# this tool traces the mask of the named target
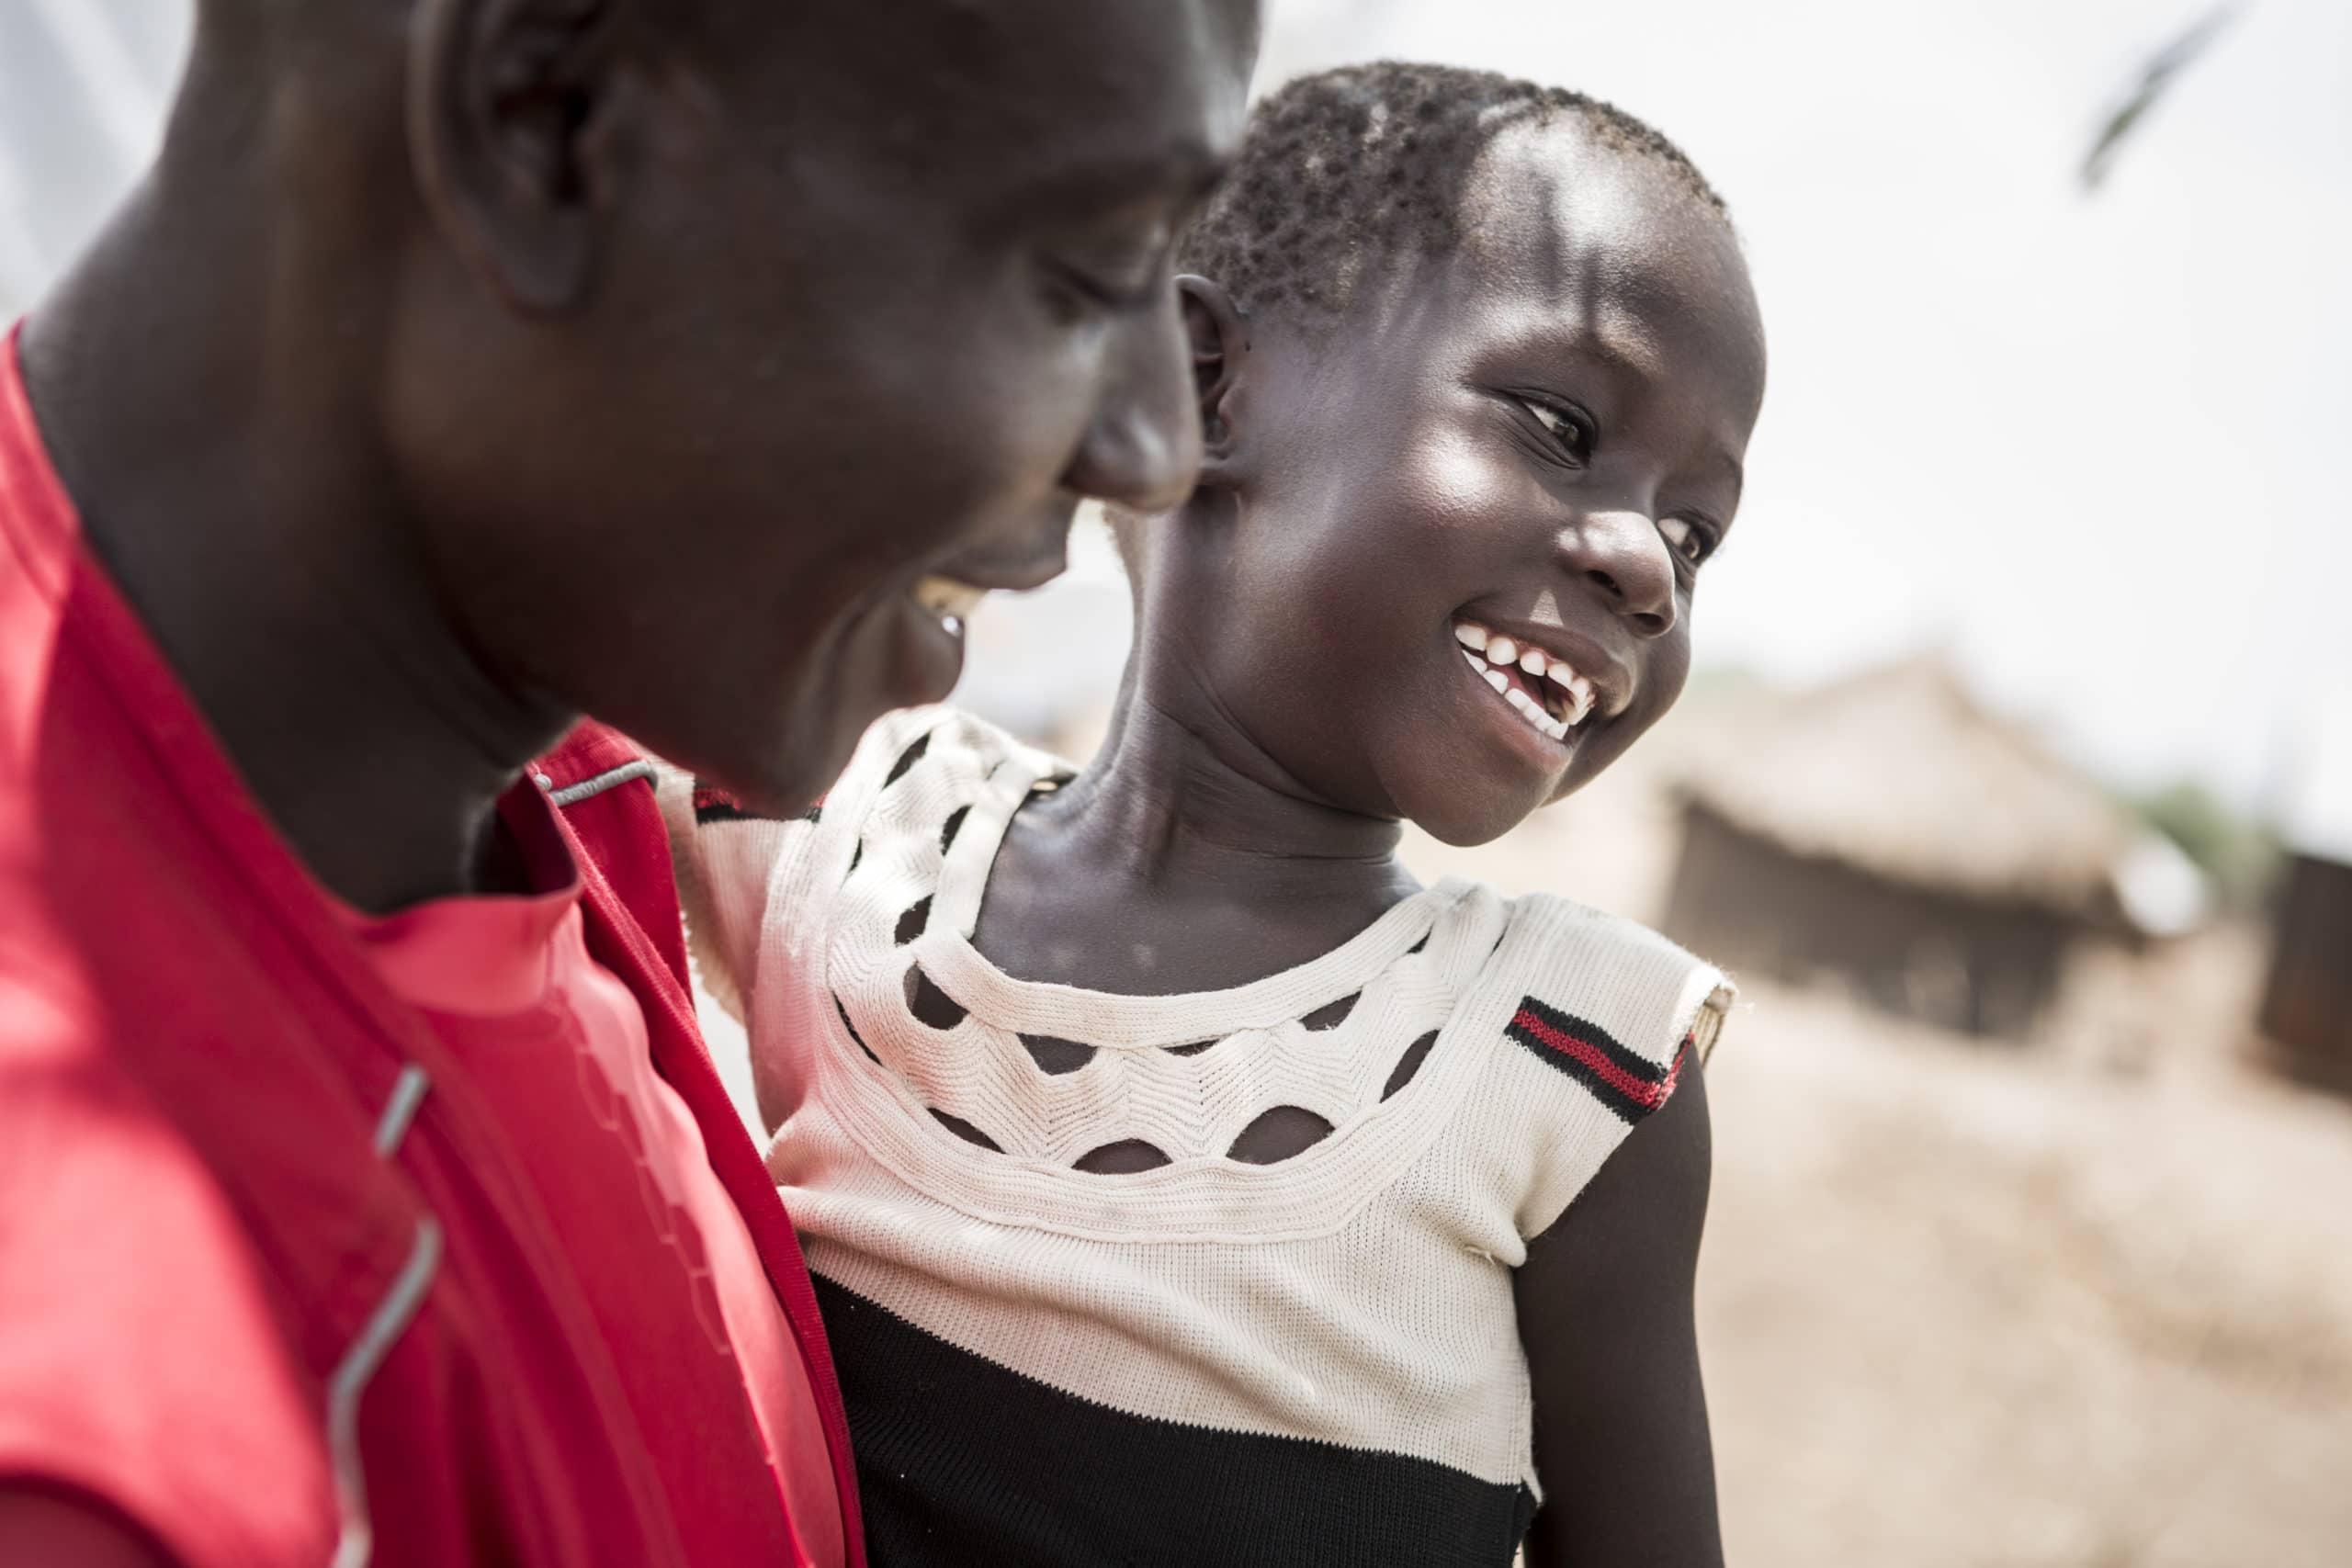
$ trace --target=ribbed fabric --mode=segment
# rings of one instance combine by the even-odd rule
[[[818,1274],[955,1351],[1127,1417],[1239,1437],[1289,1438],[1362,1453],[1364,1507],[1392,1508],[1374,1455],[1429,1462],[1509,1495],[1533,1492],[1529,1393],[1509,1273],[1639,1120],[1670,1094],[1689,1046],[1711,1045],[1731,995],[1721,974],[1645,929],[1553,897],[1505,900],[1485,886],[1450,879],[1404,901],[1340,948],[1299,967],[1227,991],[1161,997],[1113,996],[1009,977],[970,945],[989,866],[1013,812],[1069,770],[970,717],[935,707],[895,716],[876,727],[816,819],[778,824],[711,810],[698,828],[684,791],[666,789],[698,958],[713,988],[742,1003],[765,1107],[784,1121],[769,1156]],[[1312,1111],[1334,1131],[1291,1158],[1261,1167],[1226,1157],[1241,1128],[1279,1105]],[[1170,1162],[1136,1175],[1099,1175],[1072,1168],[1085,1152],[1128,1139],[1152,1144]],[[854,1342],[837,1346],[845,1387],[887,1388],[891,1368],[857,1366]],[[1408,1049],[1436,1034],[1408,1082],[1382,1098]],[[1452,1541],[1461,1519],[1431,1517],[1427,1540]],[[1064,1043],[1034,1055],[1022,1035]],[[894,1478],[919,1498],[922,1476]]]
[[[1286,1568],[1496,1568],[1509,1561],[1535,1508],[1528,1487],[1489,1484],[1443,1464],[1323,1442],[1229,1431],[1138,1417],[1057,1391],[923,1333],[879,1306],[820,1278],[817,1286],[835,1352],[844,1368],[872,1562],[891,1568],[900,1564],[1165,1564],[1169,1568],[1270,1564]]]

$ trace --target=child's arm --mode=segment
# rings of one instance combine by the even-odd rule
[[[1693,1282],[1710,1184],[1711,1133],[1702,1074],[1693,1062],[1662,1108],[1638,1124],[1555,1223],[1530,1242],[1527,1258],[1516,1273],[1516,1303],[1533,1389],[1535,1459],[1545,1496],[1524,1547],[1527,1568],[1600,1563],[1680,1568],[1717,1568],[1722,1561],[1712,1449],[1693,1323]]]

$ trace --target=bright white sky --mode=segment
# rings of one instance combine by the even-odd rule
[[[1697,626],[1701,659],[1810,679],[1919,645],[1945,646],[1983,692],[2074,753],[2133,784],[2187,773],[2253,805],[2275,799],[2321,696],[2352,687],[2352,505],[2346,501],[2352,427],[2352,6],[2336,0],[2255,0],[2141,127],[2101,193],[2086,200],[2074,175],[2099,119],[2151,51],[2203,12],[2207,0],[1643,0],[1606,6],[1564,0],[1276,0],[1265,78],[1380,55],[1472,63],[1555,82],[1614,100],[1677,139],[1727,197],[1746,235],[1772,342],[1772,378],[1735,541],[1704,583]]]
[[[2074,174],[2098,121],[2148,53],[2204,10],[2204,0],[1272,0],[1262,84],[1325,64],[1391,54],[1492,66],[1613,98],[1676,138],[1726,195],[1746,234],[1772,337],[1773,378],[1736,542],[1708,574],[1698,626],[1702,661],[1747,664],[1791,681],[1825,677],[1918,645],[1945,647],[1984,694],[2082,759],[2132,784],[2188,773],[2252,806],[2274,803],[2308,741],[2309,715],[2352,688],[2352,509],[2343,498],[2352,391],[2352,11],[2342,0],[2255,0],[2141,129],[2103,192],[2085,199]],[[47,23],[52,48],[79,60],[90,142],[119,143],[159,113],[185,0],[34,0],[0,36]],[[96,174],[62,191],[38,177],[95,154],[19,92],[20,115],[0,108],[1,231],[0,279],[24,300],[63,243],[33,220],[98,210]],[[1069,668],[1069,647],[1013,624],[1002,640]],[[1046,666],[1008,656],[988,685],[1039,682]],[[1066,600],[1003,609],[1008,621],[1065,614]],[[27,51],[15,88],[56,79]]]

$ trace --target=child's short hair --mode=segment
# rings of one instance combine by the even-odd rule
[[[1483,71],[1385,61],[1297,76],[1253,107],[1235,164],[1178,244],[1177,271],[1206,276],[1224,288],[1246,314],[1277,310],[1308,326],[1326,323],[1344,310],[1357,288],[1408,257],[1444,254],[1461,243],[1458,218],[1470,169],[1483,151],[1506,130],[1574,118],[1600,144],[1652,161],[1660,175],[1716,213],[1726,214],[1725,203],[1679,146],[1636,117],[1587,95]],[[1140,594],[1144,550],[1139,515],[1111,506],[1105,513],[1131,586]]]
[[[1254,107],[1234,168],[1189,231],[1178,252],[1178,268],[1216,280],[1246,312],[1276,310],[1312,324],[1344,310],[1356,287],[1405,257],[1444,254],[1460,243],[1458,215],[1466,174],[1482,151],[1507,129],[1573,118],[1603,144],[1652,160],[1663,175],[1720,214],[1725,205],[1683,152],[1657,130],[1613,106],[1569,90],[1459,67],[1381,62],[1330,70],[1294,79]]]

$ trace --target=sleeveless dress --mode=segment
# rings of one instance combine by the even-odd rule
[[[1644,927],[1552,897],[1512,898],[1451,878],[1408,898],[1332,953],[1250,985],[1195,995],[1116,996],[1007,976],[969,942],[995,852],[1021,804],[1071,775],[1068,766],[964,714],[933,706],[882,720],[822,807],[789,823],[750,818],[715,792],[669,793],[692,934],[707,983],[741,1010],[775,1136],[768,1163],[804,1235],[848,1410],[876,1564],[1329,1563],[1509,1564],[1538,1503],[1527,1379],[1510,1270],[1713,1039],[1732,998],[1723,975]],[[1227,1157],[1244,1127],[1281,1106],[1308,1111],[1332,1130],[1289,1158],[1260,1166]],[[1115,1176],[1075,1168],[1090,1150],[1140,1142],[1166,1163]]]

